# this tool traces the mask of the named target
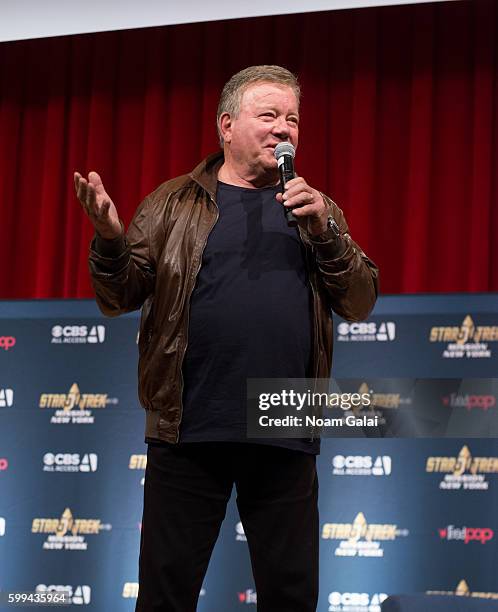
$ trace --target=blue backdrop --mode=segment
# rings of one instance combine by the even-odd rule
[[[382,297],[367,323],[351,324],[335,319],[334,377],[353,380],[355,388],[365,385],[377,398],[378,411],[388,416],[409,403],[401,380],[399,388],[382,389],[382,379],[438,379],[430,388],[427,405],[469,434],[464,437],[411,439],[323,439],[319,458],[321,553],[319,612],[359,611],[378,612],[386,594],[433,591],[498,597],[497,548],[498,443],[492,436],[497,429],[496,382],[479,380],[498,376],[498,295]],[[115,319],[103,319],[92,301],[62,301],[0,302],[0,590],[72,590],[72,605],[95,611],[130,611],[135,606],[145,455],[143,439],[144,416],[137,399],[136,382],[138,313]],[[202,612],[235,612],[248,605],[256,609],[256,594],[243,530],[232,498],[197,607]]]

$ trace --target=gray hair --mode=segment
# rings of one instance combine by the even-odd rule
[[[217,128],[221,148],[224,144],[224,140],[220,128],[219,120],[222,114],[227,113],[232,117],[236,118],[240,111],[240,104],[244,91],[252,84],[265,82],[276,83],[290,87],[294,92],[299,105],[301,92],[299,83],[297,77],[290,71],[282,67],[275,65],[258,65],[246,68],[240,71],[231,77],[224,86],[221,94],[217,111]]]

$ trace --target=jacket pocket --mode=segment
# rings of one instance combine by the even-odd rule
[[[146,352],[150,345],[153,334],[154,321],[153,310],[153,296],[149,296],[144,303],[141,314],[138,343],[139,356],[141,356]]]

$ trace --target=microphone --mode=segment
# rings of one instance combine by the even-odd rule
[[[279,170],[282,193],[284,193],[286,183],[295,177],[294,166],[295,148],[291,143],[285,142],[281,142],[275,147],[274,156],[276,158]],[[285,215],[288,227],[297,227],[297,221],[291,210],[292,209],[284,208]]]

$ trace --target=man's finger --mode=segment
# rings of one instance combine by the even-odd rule
[[[86,208],[87,186],[85,179],[81,178],[79,184],[77,195],[78,198],[81,204]]]
[[[292,186],[286,189],[284,195],[285,195],[285,199],[289,199],[294,196],[302,192],[313,193],[313,189],[304,183],[300,183]]]
[[[315,206],[311,204],[307,205],[303,205],[292,208],[292,213],[297,217],[316,216],[317,211],[316,210]]]
[[[303,178],[301,177],[295,176],[294,178],[286,182],[286,183],[285,187],[286,191],[298,185],[306,184]]]
[[[311,205],[315,204],[314,197],[312,193],[303,191],[289,198],[284,200],[284,205],[291,208],[296,206]]]
[[[98,216],[98,209],[96,205],[96,199],[94,186],[92,184],[88,184],[87,189],[87,195],[86,199],[87,209],[89,214],[93,215]]]
[[[78,192],[79,183],[81,178],[82,178],[81,174],[79,172],[75,171],[73,175],[74,184],[76,193]]]

